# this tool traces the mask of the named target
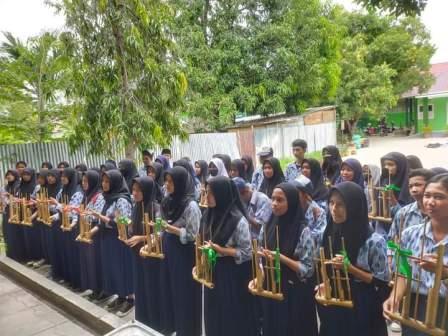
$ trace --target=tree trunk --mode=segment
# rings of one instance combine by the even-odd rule
[[[210,9],[210,0],[205,0],[204,2],[204,6],[202,18],[202,25],[203,33],[205,41],[205,44],[208,45],[207,31],[208,23],[208,13]]]

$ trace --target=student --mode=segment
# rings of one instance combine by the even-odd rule
[[[414,312],[417,308],[417,320],[424,320],[426,310],[428,290],[434,285],[434,273],[429,272],[434,269],[434,255],[438,246],[445,245],[445,252],[443,258],[443,264],[448,265],[448,175],[437,175],[428,181],[423,196],[423,205],[426,213],[430,219],[420,224],[411,226],[404,230],[401,236],[401,240],[400,247],[412,251],[413,256],[420,258],[423,252],[423,261],[419,263],[412,262],[412,279],[421,279],[419,286],[415,281],[412,280],[410,312]],[[406,289],[406,279],[398,276],[398,281],[389,297],[384,303],[383,307],[386,314],[397,310],[399,304],[402,300]],[[448,270],[444,268],[443,279],[438,298],[439,301],[437,321],[441,321],[444,310],[445,299],[448,294]],[[402,336],[418,336],[427,334],[402,325]],[[416,294],[418,285],[419,287],[419,294],[418,305],[416,308]],[[441,328],[448,331],[448,320],[445,320],[446,324]]]
[[[304,159],[307,148],[307,142],[301,139],[297,139],[292,142],[292,151],[295,158],[295,161],[289,164],[288,165],[285,172],[285,181],[290,182],[294,180],[298,176],[301,174],[301,165]]]
[[[25,161],[21,160],[22,161],[17,161],[15,167],[16,165],[16,170],[18,173],[20,177],[21,177],[24,170],[27,166],[27,163]]]
[[[119,218],[130,218],[132,208],[131,199],[126,182],[121,173],[117,170],[109,170],[102,175],[102,187],[105,204],[100,214],[93,213],[99,220],[99,232],[100,236],[102,277],[103,281],[102,285],[104,292],[110,295],[117,294],[118,298],[109,302],[105,309],[113,312],[120,311],[123,315],[133,307],[133,300],[131,297],[133,289],[132,254],[126,244],[118,239],[118,235],[117,222]]]
[[[164,172],[170,168],[171,164],[167,156],[163,155],[159,155],[155,160],[155,162],[162,164]]]
[[[101,257],[100,239],[98,233],[98,219],[88,214],[85,219],[91,222],[90,236],[92,240],[92,244],[82,242],[78,243],[80,251],[80,261],[81,289],[84,290],[90,289],[92,292],[87,299],[92,300],[103,300],[106,296],[102,290]],[[105,201],[101,191],[101,178],[99,173],[93,170],[89,170],[83,173],[82,178],[83,199],[81,200],[86,212],[101,212],[104,206]]]
[[[202,160],[199,160],[195,162],[195,172],[196,176],[202,184],[205,184],[207,180],[209,175],[208,170],[208,164],[206,161]]]
[[[342,162],[341,167],[340,175],[336,181],[336,185],[342,182],[351,181],[357,184],[362,188],[365,188],[363,172],[362,166],[358,160],[351,158]]]
[[[252,297],[247,288],[251,275],[251,239],[248,221],[244,215],[245,209],[241,202],[235,185],[228,177],[220,176],[209,180],[207,187],[207,199],[208,205],[201,222],[200,234],[204,236],[208,246],[217,252],[217,260],[213,270],[213,279],[214,285],[213,289],[204,288],[204,308],[205,334],[209,336],[251,336],[256,335],[256,329]]]
[[[421,161],[417,156],[413,155],[408,155],[407,157],[406,155],[407,162],[408,160],[408,165],[410,170],[423,168],[422,162]]]
[[[164,164],[164,168],[165,170],[171,168],[172,164],[171,162],[172,156],[171,149],[167,148],[163,148],[165,149],[162,149],[161,155],[165,157],[168,163],[168,165],[166,168]]]
[[[201,183],[199,179],[196,176],[193,165],[192,165],[190,160],[187,158],[183,158],[179,160],[178,160],[173,163],[173,167],[180,166],[186,169],[189,174],[189,178],[191,179],[194,186],[195,192],[195,201],[199,201],[200,197],[201,187]]]
[[[345,267],[343,257],[335,256],[332,262],[334,266],[339,269],[347,268],[350,278],[351,293],[354,307],[349,309],[344,307],[318,305],[318,310],[321,323],[320,336],[344,336],[367,335],[376,336],[387,335],[386,323],[382,315],[382,301],[387,291],[389,276],[386,255],[386,243],[383,237],[370,229],[367,208],[367,204],[363,189],[358,185],[352,182],[342,182],[330,190],[329,207],[330,214],[324,234],[323,243],[327,259],[331,257],[329,245],[331,240],[334,254],[339,254],[343,250],[341,237],[345,239],[345,246],[349,264]],[[317,289],[322,290],[322,284]]]
[[[239,159],[234,159],[236,160],[232,160],[231,164],[230,175],[231,178],[239,177],[245,179],[243,180],[247,180],[246,176],[244,163],[243,161]]]
[[[41,244],[42,258],[38,261],[33,264],[33,268],[38,268],[45,264],[50,264],[50,252],[49,247],[50,249],[48,238],[50,236],[51,228],[47,224],[43,223],[36,219],[36,224],[39,227]],[[48,182],[47,178],[49,170],[47,169],[41,169],[37,177],[37,181],[39,186],[39,190],[36,195],[40,195],[42,194],[45,198],[48,188]]]
[[[251,236],[252,240],[258,238],[260,233],[261,228],[267,223],[270,218],[272,214],[271,201],[266,195],[253,189],[252,185],[248,183],[238,176],[237,178],[233,178],[233,182],[234,182],[239,192],[241,200],[243,204],[246,208],[247,214],[247,219],[250,225]]]
[[[60,161],[62,162],[58,163],[57,169],[59,170],[62,175],[62,171],[66,168],[69,168],[70,166],[68,162],[66,161]]]
[[[273,190],[275,186],[281,183],[285,180],[280,164],[279,160],[275,158],[271,158],[264,161],[262,166],[263,168],[263,181],[260,186],[259,191],[265,194],[270,198],[272,195]]]
[[[53,169],[53,166],[51,162],[45,161],[41,164],[41,169],[45,169],[49,170]]]
[[[221,159],[224,164],[225,167],[227,172],[230,173],[231,166],[231,162],[232,160],[230,156],[226,154],[214,154],[212,158],[217,158]]]
[[[135,164],[132,160],[126,159],[119,161],[119,169],[122,175],[126,182],[129,192],[131,192],[132,188],[133,178],[138,177],[138,173],[137,168]]]
[[[408,181],[409,171],[408,162],[403,154],[396,152],[391,152],[382,157],[381,160],[382,171],[381,178],[381,185],[384,186],[389,184],[393,184],[401,190],[394,190],[394,195],[396,200],[400,206],[406,205],[412,202],[411,197],[409,193]]]
[[[228,172],[225,167],[223,161],[219,158],[212,158],[212,159],[209,164],[208,169],[211,178],[212,177],[223,176],[228,177]]]
[[[153,153],[151,153],[149,149],[146,149],[142,151],[142,156],[143,166],[141,167],[140,168],[138,172],[139,176],[142,177],[147,176],[147,172],[149,167],[152,162],[153,158]]]
[[[378,191],[374,189],[371,191],[369,191],[370,185],[372,188],[376,188],[380,186],[381,168],[376,165],[371,164],[363,165],[363,171],[364,181],[367,199],[369,214],[372,210],[372,195],[376,200],[378,195]]]
[[[253,161],[251,156],[247,155],[243,155],[241,158],[244,164],[244,168],[246,177],[246,180],[250,183],[252,182],[252,178],[254,173],[254,166]]]
[[[147,176],[151,177],[154,180],[155,184],[155,200],[158,204],[162,201],[164,194],[164,172],[162,164],[161,164],[157,162],[152,162],[148,167]]]
[[[342,160],[339,150],[336,146],[330,146],[323,147],[322,152],[323,159],[322,168],[324,177],[324,181],[327,186],[335,185],[336,180],[339,176],[341,168]]]
[[[257,153],[258,159],[259,157],[259,162],[260,166],[256,169],[252,177],[252,179],[251,183],[254,187],[255,190],[259,190],[260,187],[263,181],[264,176],[263,173],[263,163],[264,161],[273,157],[273,151],[272,147],[262,147],[260,152]]]
[[[184,167],[178,166],[168,170],[165,174],[165,183],[167,195],[162,201],[161,206],[162,217],[167,222],[163,236],[163,244],[165,256],[162,266],[162,279],[164,294],[172,300],[166,304],[170,304],[173,313],[176,335],[183,336],[201,336],[201,303],[200,284],[194,281],[191,274],[195,259],[194,242],[199,229],[201,214],[200,208],[194,200],[194,188],[191,177]]]
[[[145,242],[144,214],[147,214],[149,220],[155,222],[159,214],[159,207],[155,204],[154,193],[156,185],[153,179],[149,176],[145,176],[134,179],[132,189],[134,204],[132,211],[132,224],[129,228],[129,238],[126,243],[132,250],[133,258],[133,272],[135,299],[135,319],[158,331],[162,331],[161,308],[160,281],[160,259],[154,258],[142,258],[139,253]]]
[[[329,191],[327,187],[324,183],[323,173],[319,162],[315,159],[309,158],[311,159],[304,159],[301,166],[302,174],[311,180],[313,188],[312,199],[326,212],[327,208],[327,204]]]
[[[303,335],[311,336],[317,334],[317,320],[314,296],[314,283],[313,279],[314,271],[314,244],[311,231],[306,222],[297,190],[291,183],[281,183],[275,187],[272,197],[272,216],[260,234],[259,243],[263,247],[261,251],[265,258],[273,258],[277,244],[277,229],[278,231],[278,242],[280,250],[281,276],[281,286],[284,297],[283,301],[268,299],[262,299],[263,311],[263,335],[269,336],[282,335],[288,336]],[[265,240],[268,245],[265,249]]]

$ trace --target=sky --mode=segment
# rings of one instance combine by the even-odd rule
[[[9,31],[14,35],[22,39],[37,35],[43,31],[54,30],[61,30],[64,26],[64,18],[54,13],[54,10],[46,5],[43,0],[0,0],[0,32]],[[422,20],[431,33],[432,43],[436,46],[437,50],[432,59],[432,63],[448,62],[448,25],[446,21],[448,12],[448,0],[429,0],[426,8],[422,15]],[[342,4],[348,9],[355,9],[357,6],[350,0],[333,0],[334,2]],[[3,36],[1,33],[0,41],[4,40]]]

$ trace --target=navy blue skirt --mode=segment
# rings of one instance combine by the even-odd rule
[[[253,303],[254,297],[248,292],[248,285],[251,275],[251,263],[250,261],[237,265],[233,257],[218,257],[214,270],[213,279],[215,285],[213,289],[204,288],[204,308],[206,336],[248,336],[257,335],[256,319],[254,315]]]
[[[21,262],[26,261],[26,253],[25,244],[22,225],[20,225],[9,223],[9,218],[8,208],[7,206],[3,215],[3,226],[5,227],[6,255],[10,258],[16,261]]]
[[[49,246],[51,269],[51,274],[54,280],[59,280],[64,279],[64,262],[65,264],[64,255],[64,244],[63,240],[64,238],[62,230],[60,228],[61,223],[60,220],[57,220],[52,222],[51,228],[49,236]]]
[[[49,238],[51,230],[51,228],[47,225],[40,222],[38,222],[39,227],[40,225],[41,231],[41,235],[40,240],[41,238],[42,253],[42,257],[45,261],[45,262],[49,264],[50,262],[50,245]]]
[[[290,336],[317,336],[318,334],[316,309],[314,297],[314,282],[310,279],[304,282],[295,279],[293,283],[289,281],[283,281],[283,286],[282,290],[284,297],[284,301],[278,301],[264,298],[262,299],[263,313],[263,336],[275,336],[279,335]]]
[[[81,290],[85,290],[89,289],[95,292],[100,292],[102,289],[101,268],[100,255],[100,243],[99,232],[92,237],[93,243],[91,244],[86,243],[82,242],[78,242],[79,246],[80,262]]]
[[[162,273],[165,278],[161,280],[164,285],[169,286],[166,290],[170,292],[172,307],[174,314],[174,323],[176,335],[181,336],[197,336],[201,335],[201,285],[192,279],[192,270],[194,266],[195,254],[193,243],[183,244],[180,241],[178,236],[168,233],[163,233],[163,248],[165,256],[163,262],[166,267],[166,271]]]
[[[321,322],[319,335],[324,336],[356,336],[360,335],[373,336],[387,336],[387,328],[385,320],[383,316],[382,301],[382,296],[375,286],[361,282],[355,281],[351,281],[351,288],[354,308],[350,309],[341,307],[317,305],[320,321]]]
[[[25,244],[26,256],[27,260],[35,261],[39,260],[43,257],[41,241],[42,230],[41,229],[41,225],[37,223],[37,220],[34,220],[32,226],[23,225],[23,231]]]
[[[124,298],[129,295],[133,294],[133,278],[132,253],[128,246],[118,239],[118,234],[116,229],[101,228],[100,232],[101,244],[101,263],[103,283],[102,286],[104,291],[109,294],[117,294],[120,298]]]
[[[75,240],[79,233],[78,229],[75,227],[70,231],[62,232],[63,247],[64,261],[62,269],[63,269],[63,279],[67,281],[73,288],[81,288],[80,261],[80,256],[79,243]]]

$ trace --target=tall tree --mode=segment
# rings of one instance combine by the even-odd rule
[[[137,0],[128,1],[120,0],[59,0],[50,2],[65,15],[67,25],[71,31],[79,53],[78,61],[74,66],[75,88],[75,124],[69,138],[71,145],[75,147],[84,142],[88,143],[92,153],[112,151],[115,145],[125,145],[127,157],[132,157],[136,147],[145,148],[157,145],[168,145],[174,135],[186,136],[181,127],[179,112],[187,86],[187,80],[179,64],[176,46],[171,35],[173,11],[165,1]]]
[[[67,111],[67,103],[64,98],[69,89],[71,74],[68,66],[70,57],[67,52],[63,33],[59,36],[48,32],[23,42],[16,38],[10,33],[4,33],[6,40],[0,47],[0,124],[2,128],[0,139],[4,142],[46,141],[55,136],[55,132],[63,132]]]
[[[423,11],[427,4],[428,0],[356,0],[356,2],[361,4],[369,8],[386,11],[398,16],[401,15],[420,15],[422,11]]]

